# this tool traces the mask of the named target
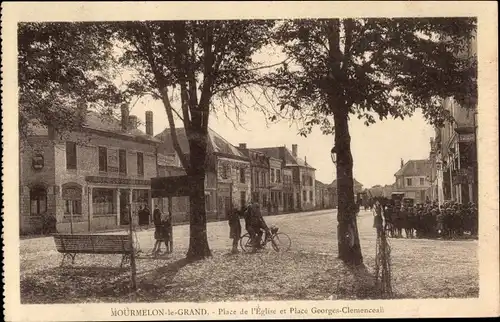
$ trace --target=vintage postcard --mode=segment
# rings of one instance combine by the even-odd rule
[[[326,2],[145,2],[2,2],[2,214],[4,313],[7,321],[184,320],[428,317],[479,317],[500,315],[498,192],[498,46],[497,4],[493,2],[332,1]]]

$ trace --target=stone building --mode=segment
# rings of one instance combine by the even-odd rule
[[[477,151],[477,117],[478,107],[473,95],[467,104],[463,107],[451,97],[446,98],[443,102],[443,108],[449,112],[455,121],[451,122],[446,122],[444,127],[435,129],[435,137],[431,142],[431,146],[430,161],[432,166],[433,178],[433,192],[440,204],[447,200],[453,200],[461,203],[478,202],[478,174]],[[475,32],[474,32],[466,49],[462,52],[457,57],[472,58],[477,55],[477,41]]]
[[[283,202],[283,161],[277,158],[269,157],[270,189],[270,210],[271,214],[275,214],[282,213],[284,205]]]
[[[282,171],[283,175],[283,212],[286,212],[285,213],[294,211],[294,190],[292,176],[292,169],[287,168],[283,167]]]
[[[207,219],[212,220],[221,220],[226,218],[228,212],[232,207],[239,208],[248,203],[250,196],[251,175],[250,174],[250,160],[242,153],[213,130],[209,129],[208,134],[206,169],[205,190],[206,199]],[[167,155],[173,158],[178,158],[172,142],[170,130],[168,128],[155,137],[162,142],[159,148],[159,155]],[[184,154],[189,156],[189,143],[184,128],[177,128],[176,132],[179,143]],[[180,203],[176,211],[178,218],[185,218],[183,214],[188,212],[189,203],[182,209]],[[162,169],[159,175],[169,175],[165,167],[165,173]],[[184,172],[178,169],[176,175]],[[176,162],[175,166],[179,167],[180,163]],[[177,201],[181,203],[182,197]]]
[[[248,149],[246,143],[239,143],[239,149],[250,161],[251,185],[251,200],[256,201],[261,205],[261,212],[266,216],[269,212],[269,206],[271,205],[270,192],[270,158],[261,152],[250,149]]]
[[[405,198],[413,199],[415,203],[424,203],[427,201],[432,201],[430,191],[431,186],[430,182],[431,166],[429,160],[425,159],[421,160],[410,160],[405,163],[401,162],[401,167],[395,174],[395,181],[393,194],[401,194]]]
[[[431,139],[431,148],[430,159],[435,180],[433,180],[433,193],[441,204],[446,200],[452,200],[463,203],[473,202],[477,203],[478,197],[478,186],[477,147],[476,143],[477,131],[477,108],[465,108],[456,103],[452,98],[446,98],[443,103],[443,107],[450,112],[454,119],[454,122],[446,122],[443,128],[436,128],[435,138]]]
[[[291,208],[293,211],[308,210],[314,209],[315,205],[315,170],[312,166],[308,164],[306,158],[302,159],[298,157],[298,148],[297,144],[292,144],[292,152],[284,146],[280,147],[261,148],[255,149],[266,154],[270,157],[281,160],[283,164],[284,169],[289,169],[292,173],[292,184],[293,190],[292,195],[293,205]]]
[[[75,232],[92,231],[111,228],[127,224],[128,218],[123,210],[125,205],[130,205],[135,221],[138,207],[147,205],[151,209],[150,186],[150,178],[157,176],[156,161],[156,149],[159,142],[153,138],[153,127],[152,112],[146,112],[146,133],[137,129],[137,116],[129,116],[128,107],[122,105],[121,120],[111,116],[104,116],[92,111],[86,111],[84,125],[79,131],[75,131],[61,137],[52,130],[42,127],[35,127],[32,134],[24,141],[20,142],[20,233],[32,233],[40,229],[42,214],[54,215],[58,232]]]

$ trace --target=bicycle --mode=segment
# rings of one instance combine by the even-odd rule
[[[271,234],[265,238],[261,242],[261,246],[264,248],[267,244],[267,243],[271,242],[272,248],[277,252],[285,252],[289,250],[291,246],[291,241],[290,237],[286,234],[282,232],[278,232],[279,228],[274,226],[269,229]],[[252,240],[248,232],[240,237],[240,246],[243,252],[252,252],[253,248]]]

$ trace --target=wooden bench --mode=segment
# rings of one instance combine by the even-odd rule
[[[123,254],[120,267],[123,267],[123,264],[129,261],[133,249],[130,237],[129,235],[100,235],[78,234],[53,234],[56,247],[58,252],[64,254],[61,262],[61,266],[63,265],[66,258],[71,257],[73,265],[76,255],[77,254]]]

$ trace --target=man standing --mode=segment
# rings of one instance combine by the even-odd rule
[[[162,223],[162,213],[158,206],[157,204],[153,213],[153,220],[155,227],[154,237],[155,239],[155,244],[152,251],[153,256],[155,256],[159,254],[161,249],[161,243],[166,241],[165,240],[164,231]],[[168,246],[166,243],[165,245],[168,250]]]
[[[149,225],[151,214],[150,210],[147,204],[146,204],[143,210],[143,224],[147,226],[149,226]]]
[[[241,234],[240,213],[239,211],[232,207],[228,213],[228,223],[230,227],[230,231],[229,238],[233,240],[232,245],[232,249],[231,253],[234,254],[238,253],[238,242],[240,238]]]

